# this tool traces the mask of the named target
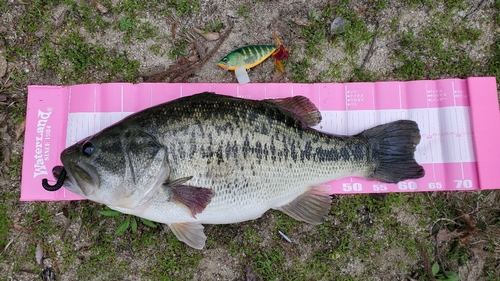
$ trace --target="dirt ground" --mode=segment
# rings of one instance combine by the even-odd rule
[[[233,72],[225,72],[216,64],[224,55],[241,46],[260,44],[275,44],[274,31],[290,52],[290,57],[284,61],[286,72],[277,76],[271,58],[249,71],[250,81],[291,83],[434,79],[438,78],[500,75],[499,1],[402,1],[388,0],[356,1],[284,0],[238,1],[206,0],[150,1],[130,0],[82,1],[0,0],[0,273],[0,280],[48,280],[486,280],[500,280],[500,224],[499,193],[495,191],[336,196],[324,224],[316,227],[297,222],[278,212],[268,212],[259,220],[226,226],[206,226],[205,231],[209,239],[204,250],[194,250],[177,241],[167,227],[150,227],[138,220],[137,230],[127,229],[121,234],[114,233],[127,217],[102,215],[103,206],[89,202],[19,202],[19,193],[23,146],[24,120],[28,85],[64,85],[80,83],[129,82],[237,82]],[[332,33],[330,25],[336,17],[343,17],[350,23],[342,34]],[[193,31],[196,27],[220,34],[218,41],[208,41]],[[292,239],[290,244],[277,232],[282,231]]]

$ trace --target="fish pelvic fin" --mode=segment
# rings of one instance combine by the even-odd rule
[[[181,206],[186,208],[191,214],[195,218],[196,214],[198,214],[202,212],[210,202],[211,198],[215,195],[214,191],[208,188],[195,187],[182,184],[193,177],[187,177],[180,179],[176,180],[167,184],[166,187],[170,194],[173,202]]]
[[[196,249],[201,249],[205,246],[206,236],[203,231],[204,227],[201,223],[186,222],[184,223],[174,223],[168,224],[169,227],[175,235],[179,240]]]
[[[316,225],[323,223],[325,217],[328,213],[330,209],[332,201],[330,194],[330,186],[322,185],[315,186],[312,186],[305,192],[286,205],[275,208],[285,213],[294,219]]]
[[[268,99],[264,101],[274,104],[295,115],[308,126],[313,126],[317,125],[321,122],[322,118],[320,111],[317,108],[309,99],[303,96],[296,96],[292,97],[279,99]]]
[[[358,135],[368,138],[372,144],[372,156],[377,163],[374,170],[367,178],[371,180],[376,180],[389,183],[397,183],[404,180],[422,178],[425,174],[424,168],[417,163],[414,157],[414,153],[421,138],[417,122],[409,120],[400,120],[371,128],[364,131]]]

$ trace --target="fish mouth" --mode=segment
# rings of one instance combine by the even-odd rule
[[[54,166],[52,170],[52,174],[58,181],[60,177],[63,170],[66,171],[66,176],[65,174],[64,180],[62,185],[67,189],[73,192],[78,193],[76,192],[75,191],[75,185],[73,181],[70,177],[68,173],[67,169],[64,168],[64,166]]]
[[[55,178],[59,178],[59,177],[61,173],[64,168],[63,166],[56,166],[52,169],[52,173]],[[68,177],[66,174],[65,180],[65,182]]]
[[[231,70],[235,70],[235,69],[234,67],[230,67],[229,65],[221,63],[218,63],[218,66],[222,68],[226,71]]]
[[[89,166],[84,163],[78,163],[75,165],[55,166],[52,170],[52,173],[55,178],[59,178],[60,174],[61,174],[63,169],[66,171],[66,176],[64,180],[63,186],[70,191],[79,195],[86,197],[90,195],[95,191],[95,187],[98,187],[99,181],[95,169]]]

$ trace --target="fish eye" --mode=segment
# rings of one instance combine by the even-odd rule
[[[93,143],[89,142],[85,142],[82,147],[82,153],[87,156],[91,156],[92,155],[94,151],[94,147]]]
[[[226,57],[222,59],[223,62],[227,62],[228,60]]]

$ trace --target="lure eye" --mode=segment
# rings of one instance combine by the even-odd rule
[[[93,154],[94,150],[94,146],[91,142],[87,142],[83,144],[82,149],[82,153],[87,156],[91,156]]]
[[[224,62],[228,62],[228,59],[227,58],[223,58],[222,61]]]

